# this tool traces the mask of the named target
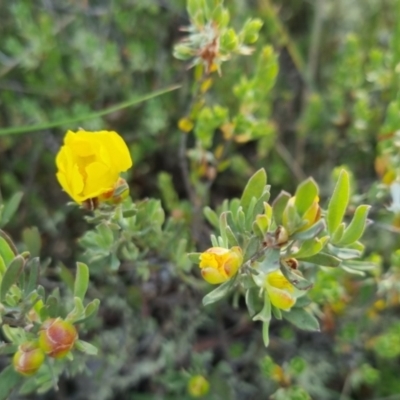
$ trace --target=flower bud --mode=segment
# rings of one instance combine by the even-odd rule
[[[48,356],[56,358],[63,358],[73,347],[78,338],[78,334],[76,328],[70,322],[62,320],[60,317],[56,319],[50,319],[44,322],[39,333],[39,346]]]
[[[243,257],[241,247],[236,246],[229,249],[218,247],[213,247],[207,250],[200,255],[200,262],[199,266],[203,277],[208,283],[217,284],[224,282],[233,277],[237,272],[243,261]]]
[[[266,276],[264,284],[271,302],[274,306],[280,309],[287,311],[295,304],[296,300],[295,292],[295,288],[286,278],[279,269],[270,273]]]
[[[127,198],[129,194],[129,187],[125,179],[119,177],[113,189],[100,195],[97,200],[101,203],[105,203],[115,205],[120,204],[123,200]]]
[[[188,383],[188,385],[187,389],[190,396],[196,398],[205,396],[209,391],[210,384],[209,383],[203,376],[199,375],[194,375],[196,376],[192,376]]]
[[[30,376],[35,374],[41,366],[45,360],[45,356],[44,352],[40,349],[36,343],[32,342],[26,342],[19,346],[19,347],[13,358],[13,365],[15,370],[19,373],[25,376]]]
[[[321,216],[321,210],[319,204],[319,198],[317,195],[310,207],[304,214],[302,217],[306,222],[307,223],[298,230],[298,231],[302,231],[306,230],[316,223],[320,218]]]
[[[259,32],[263,24],[263,22],[259,19],[249,19],[245,24],[242,31],[243,41],[246,44],[252,44],[256,42],[258,40]]]

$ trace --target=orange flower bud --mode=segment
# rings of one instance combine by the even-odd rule
[[[19,346],[19,347],[13,358],[13,365],[15,370],[19,373],[25,376],[30,376],[35,374],[41,366],[45,360],[45,356],[44,352],[40,349],[36,343],[32,342],[26,342]]]
[[[200,255],[200,262],[199,266],[202,270],[201,272],[204,279],[211,284],[218,284],[226,281],[234,276],[237,272],[243,261],[243,257],[241,247],[236,246],[229,249],[218,247],[213,247],[207,250]]]
[[[50,319],[44,322],[39,333],[39,346],[48,356],[56,358],[63,358],[73,347],[78,338],[78,334],[76,328],[70,322],[62,320],[60,317],[56,319]]]

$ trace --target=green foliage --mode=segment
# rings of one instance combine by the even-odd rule
[[[226,400],[254,398],[291,399],[374,399],[395,396],[400,392],[396,359],[399,329],[395,314],[399,303],[398,229],[400,225],[398,68],[400,43],[399,2],[301,2],[289,1],[229,2],[206,0],[66,2],[44,2],[39,6],[27,0],[0,3],[0,123],[0,227],[0,263],[0,381],[0,396],[24,398],[60,397],[110,399],[116,396],[143,399],[189,399],[191,378],[201,377],[209,388],[203,399]],[[117,207],[101,207],[93,212],[68,206],[54,176],[54,154],[60,146],[63,130],[92,129],[117,130],[128,143],[135,166],[125,175],[132,197]],[[25,341],[36,339],[43,321],[58,316],[79,326],[79,339],[67,358],[44,364],[34,377],[21,377],[10,364],[12,356]],[[225,282],[213,289],[202,281],[204,252],[209,247],[242,248],[243,263]],[[291,307],[279,309],[275,299],[285,297]],[[53,392],[59,379],[59,395]],[[267,343],[273,359],[266,356]]]

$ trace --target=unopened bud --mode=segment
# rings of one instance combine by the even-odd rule
[[[50,319],[44,322],[39,333],[39,346],[48,356],[56,358],[63,358],[73,347],[78,338],[78,334],[76,328],[70,322],[62,320],[60,317],[56,319]]]
[[[125,179],[124,179],[120,177],[116,183],[113,189],[109,191],[104,193],[98,197],[98,201],[101,203],[105,203],[115,205],[120,204],[123,200],[127,198],[129,194],[129,187]]]
[[[249,19],[245,24],[241,33],[241,34],[243,38],[243,43],[246,44],[252,44],[254,43],[258,40],[259,32],[263,24],[263,22],[259,19]]]
[[[286,229],[282,226],[278,226],[275,232],[275,245],[280,246],[281,246],[287,243],[289,238],[289,235]]]
[[[25,376],[30,376],[35,374],[44,362],[45,356],[44,352],[38,347],[37,343],[31,342],[26,342],[19,346],[19,347],[13,358],[13,365],[15,370],[19,373]]]

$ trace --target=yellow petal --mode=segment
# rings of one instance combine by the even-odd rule
[[[280,270],[278,270],[268,274],[266,279],[267,281],[267,286],[272,286],[272,287],[292,292],[294,291],[294,287],[287,279],[282,273]]]
[[[84,188],[83,192],[83,196],[87,199],[96,197],[105,192],[112,190],[114,186],[118,179],[118,173],[112,170],[106,165],[100,162],[94,162],[86,167],[86,173],[87,177]]]
[[[229,279],[229,278],[218,271],[217,269],[213,268],[206,267],[201,270],[201,273],[203,277],[208,283],[213,284],[217,284],[222,283]]]
[[[111,161],[111,165],[116,171],[121,172],[128,170],[132,165],[132,160],[128,148],[126,144],[120,135],[113,131],[101,131],[96,134],[99,135],[99,139],[105,147],[108,152]]]
[[[199,266],[200,268],[204,268],[209,267],[217,269],[218,267],[218,262],[214,254],[208,253],[209,252],[205,252],[200,255],[200,262]]]
[[[285,291],[271,286],[267,286],[267,291],[271,302],[274,306],[278,308],[286,311],[291,309],[290,308],[295,304],[296,300],[296,299],[292,297],[289,293]]]

